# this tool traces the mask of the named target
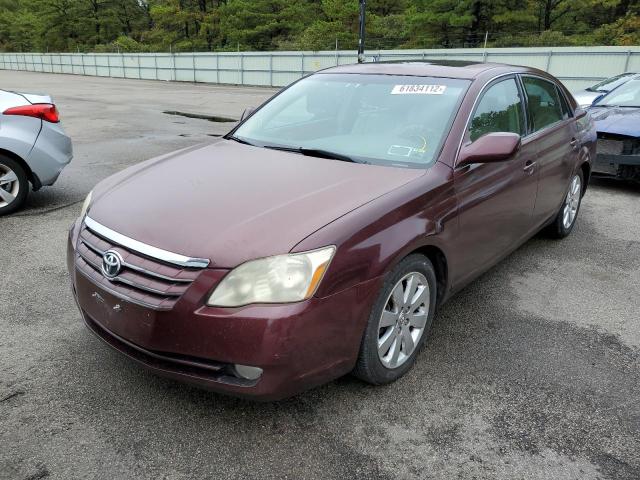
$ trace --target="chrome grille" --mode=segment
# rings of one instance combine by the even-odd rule
[[[95,283],[111,293],[143,306],[159,310],[171,309],[198,276],[202,268],[193,268],[169,264],[158,259],[151,258],[102,236],[93,231],[84,223],[76,247],[76,266],[79,271]],[[103,274],[102,267],[103,256],[108,251],[116,251],[123,259],[121,271],[113,278],[108,278]]]

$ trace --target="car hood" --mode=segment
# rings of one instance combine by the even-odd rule
[[[586,90],[580,90],[572,94],[577,103],[581,106],[587,106],[591,105],[594,100],[599,96],[603,95],[606,92],[593,92]]]
[[[640,108],[631,108],[601,107],[596,106],[589,109],[591,116],[595,122],[596,130],[600,133],[606,133],[640,137]]]
[[[286,253],[307,236],[343,215],[374,199],[423,175],[424,170],[358,164],[318,158],[238,144],[232,141],[223,140],[210,145],[194,147],[138,164],[107,179],[96,187],[88,215],[94,220],[126,236],[155,247],[189,256],[211,259],[211,266],[230,268],[250,259]]]

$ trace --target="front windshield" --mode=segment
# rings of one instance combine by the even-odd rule
[[[587,90],[595,92],[609,92],[621,85],[627,81],[629,77],[635,75],[634,73],[625,73],[620,75],[609,78],[587,89]]]
[[[599,100],[595,105],[602,106],[636,107],[640,107],[640,79],[629,81],[629,82]]]
[[[386,75],[341,74],[317,74],[300,81],[284,91],[259,110],[233,133],[233,137],[254,145],[306,150],[309,155],[317,151],[330,152],[361,163],[425,168],[434,162],[460,102],[470,82],[459,79]]]

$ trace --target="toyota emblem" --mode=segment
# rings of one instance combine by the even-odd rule
[[[103,256],[102,265],[102,272],[106,278],[112,279],[116,277],[120,272],[122,268],[123,259],[118,252],[112,250],[108,250]]]

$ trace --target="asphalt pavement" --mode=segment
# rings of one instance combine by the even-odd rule
[[[611,181],[594,181],[589,187],[573,234],[562,242],[538,235],[448,302],[438,314],[431,335],[413,370],[395,384],[373,388],[349,376],[279,403],[255,403],[222,396],[154,376],[105,346],[84,327],[71,294],[65,263],[66,232],[94,184],[109,175],[145,159],[197,143],[214,141],[233,124],[162,113],[168,111],[239,119],[244,107],[257,105],[276,90],[0,71],[0,88],[50,93],[58,103],[66,131],[74,138],[75,158],[54,186],[33,194],[22,212],[0,219],[0,479],[486,479],[640,479],[640,188]],[[169,178],[161,187],[169,198],[177,194]]]

